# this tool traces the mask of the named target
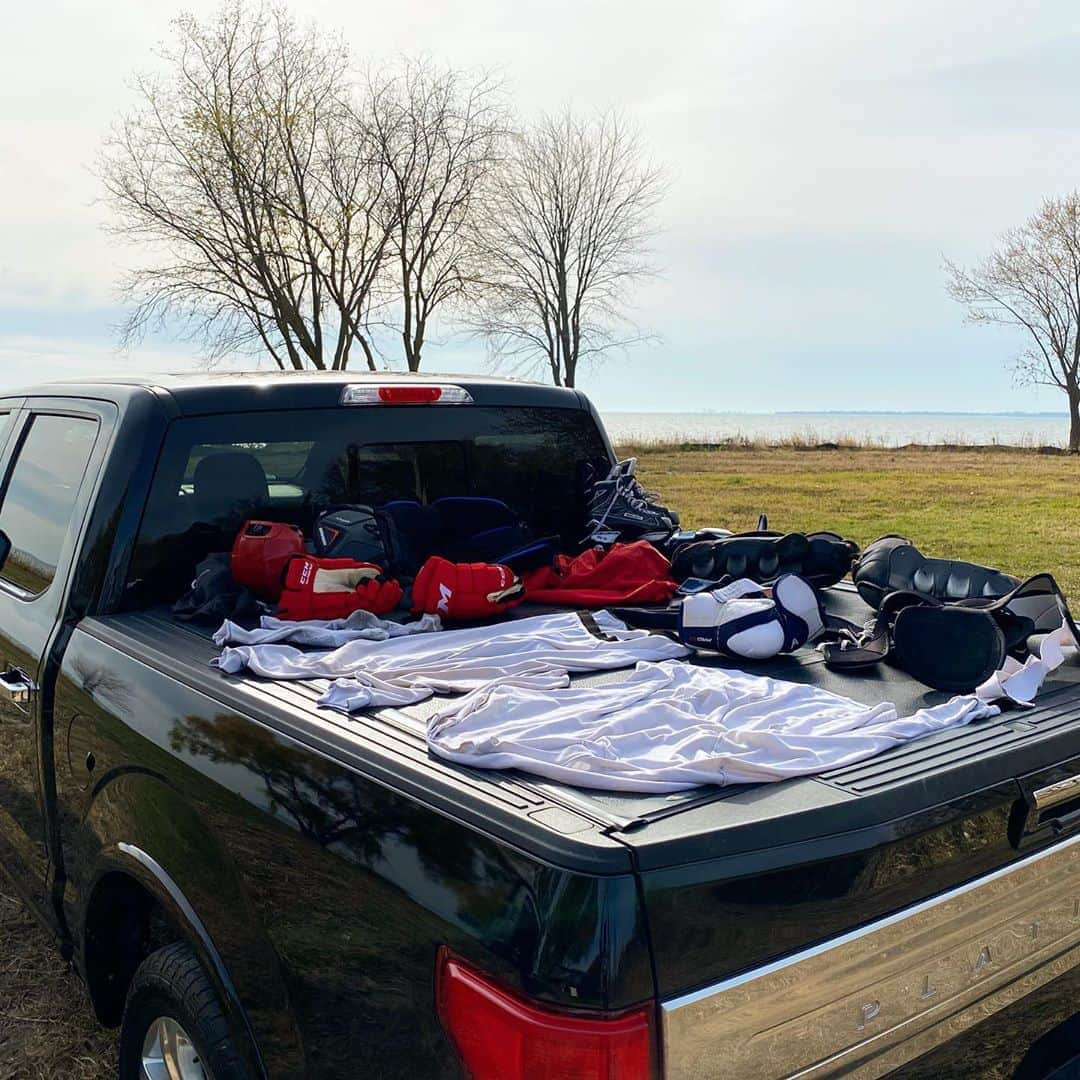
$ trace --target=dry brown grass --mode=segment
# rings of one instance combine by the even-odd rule
[[[0,1080],[103,1080],[116,1075],[115,1033],[98,1027],[81,983],[65,964],[48,935],[29,915],[9,889],[0,880]]]

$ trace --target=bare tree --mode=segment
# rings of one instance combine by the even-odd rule
[[[649,257],[654,212],[666,186],[661,172],[646,161],[639,138],[616,116],[608,114],[589,123],[568,113],[544,117],[535,128],[518,136],[485,225],[486,286],[470,320],[473,331],[485,339],[494,359],[547,368],[555,385],[575,386],[580,362],[641,341],[644,336],[627,317],[631,286],[654,272]]]
[[[187,14],[174,22],[175,44],[161,52],[169,75],[137,80],[140,107],[122,120],[103,150],[101,172],[117,217],[112,231],[139,245],[144,257],[123,286],[135,308],[123,331],[130,341],[152,323],[179,324],[186,334],[203,339],[211,359],[243,347],[266,350],[281,368],[346,368],[353,342],[359,342],[370,368],[376,367],[364,326],[373,303],[394,227],[387,175],[366,104],[354,99],[347,79],[347,53],[339,41],[297,26],[281,8],[247,7],[239,0],[205,23]]]
[[[1080,190],[1059,198],[1046,199],[1039,210],[1022,225],[1003,234],[995,251],[969,270],[945,260],[949,294],[967,308],[967,318],[973,322],[1016,326],[1024,331],[1030,345],[1014,359],[1014,371],[1021,382],[1059,387],[1068,396],[1070,420],[1069,449],[1073,454],[1080,451],[1080,242]]]
[[[384,167],[390,178],[390,196],[395,226],[392,255],[396,270],[401,339],[409,371],[419,370],[430,320],[438,310],[460,299],[476,276],[478,251],[476,228],[482,205],[502,156],[504,139],[509,127],[508,113],[500,82],[492,76],[439,68],[427,59],[407,59],[391,74],[368,76],[372,115]]]

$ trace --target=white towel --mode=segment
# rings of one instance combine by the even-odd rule
[[[441,621],[437,615],[424,615],[414,622],[400,623],[384,619],[366,610],[357,610],[344,619],[291,621],[269,616],[262,616],[258,629],[247,629],[227,619],[214,634],[213,641],[218,645],[256,645],[276,643],[287,643],[299,646],[325,648],[335,648],[356,640],[384,641],[392,638],[439,631],[443,628]]]
[[[632,629],[606,611],[590,616],[567,612],[506,621],[491,625],[379,641],[355,640],[331,651],[305,652],[289,644],[259,644],[228,647],[211,663],[232,674],[247,669],[260,676],[277,679],[334,678],[338,680],[319,703],[339,709],[401,704],[401,691],[414,691],[409,700],[419,700],[435,692],[464,693],[486,684],[526,678],[531,688],[565,686],[567,673],[630,667],[642,660],[659,660],[687,656],[690,650],[679,643],[644,630]]]
[[[901,718],[891,702],[868,706],[821,688],[733,671],[668,662],[639,664],[627,680],[611,685],[540,691],[493,683],[442,706],[429,722],[428,745],[439,756],[470,767],[520,769],[572,785],[612,790],[663,793],[706,784],[718,785],[770,781],[817,773],[854,762],[932,732],[998,714],[998,708],[970,694]]]

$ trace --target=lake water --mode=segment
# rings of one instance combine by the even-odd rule
[[[854,412],[834,413],[644,413],[608,412],[602,417],[613,442],[646,442],[687,441],[714,443],[737,437],[776,442],[794,436],[817,442],[831,442],[849,438],[889,447],[915,443],[958,443],[980,445],[998,443],[1023,446],[1064,446],[1068,439],[1068,417],[1063,414],[1011,414],[873,413]]]

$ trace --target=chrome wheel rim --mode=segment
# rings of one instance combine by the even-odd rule
[[[171,1017],[163,1016],[153,1021],[147,1030],[142,1049],[142,1080],[212,1080],[209,1072],[202,1063],[196,1047],[180,1023]]]

